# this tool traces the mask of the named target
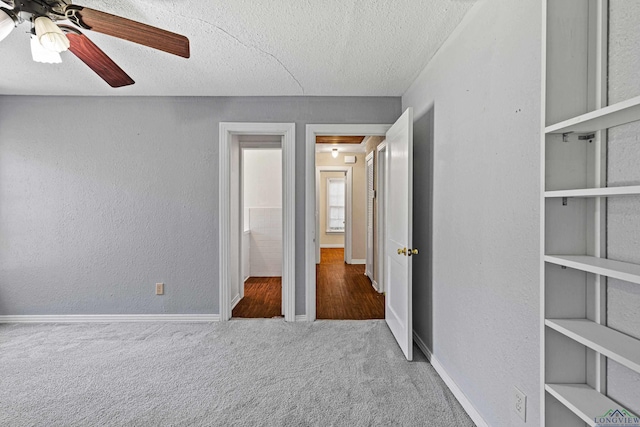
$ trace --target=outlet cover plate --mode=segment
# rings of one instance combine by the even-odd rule
[[[162,283],[156,283],[156,295],[163,295],[164,293],[164,284]]]

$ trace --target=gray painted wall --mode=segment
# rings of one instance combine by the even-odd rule
[[[620,0],[610,0],[609,65],[609,105],[640,95],[640,82],[638,75],[640,64],[640,3]],[[607,237],[608,258],[640,264],[640,197],[608,198]],[[631,185],[640,185],[640,147],[638,139],[640,134],[640,123],[636,122],[608,130],[608,186]],[[611,327],[636,338],[640,339],[640,285],[613,279],[609,279],[607,302],[608,308],[608,323]],[[636,413],[640,413],[640,375],[612,361],[608,361],[608,394]]]
[[[399,98],[308,97],[274,98],[236,98],[4,97],[0,97],[0,315],[55,314],[218,314],[218,125],[220,121],[270,122],[296,122],[297,153],[296,218],[297,223],[296,312],[304,315],[304,140],[306,123],[393,123],[401,113]],[[154,283],[165,282],[165,296],[154,296]]]
[[[403,107],[415,107],[414,182],[414,244],[421,249],[426,248],[414,264],[414,329],[430,348],[434,356],[490,426],[524,426],[512,408],[512,390],[515,385],[527,395],[527,425],[539,425],[539,273],[541,78],[541,1],[486,0],[475,4],[454,34],[445,44],[403,97]],[[433,218],[429,222],[430,202],[433,206]]]

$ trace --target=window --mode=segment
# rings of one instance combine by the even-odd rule
[[[327,210],[326,233],[344,233],[345,229],[345,178],[327,178]]]

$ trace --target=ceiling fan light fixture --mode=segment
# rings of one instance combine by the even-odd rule
[[[66,36],[58,26],[50,19],[48,17],[40,16],[35,19],[34,24],[37,37],[41,45],[46,49],[50,51],[59,53],[68,50],[70,43]]]
[[[13,15],[10,11],[4,8],[0,8],[0,41],[7,37],[16,26],[16,20]]]
[[[31,35],[31,48],[32,58],[35,62],[46,63],[61,63],[62,61],[61,57],[59,53],[47,49],[41,44],[36,35]]]

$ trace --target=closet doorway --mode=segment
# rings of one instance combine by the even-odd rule
[[[294,286],[295,266],[295,123],[246,123],[220,122],[219,127],[219,238],[219,299],[220,321],[226,321],[232,318],[232,302],[241,301],[243,292],[242,239],[244,235],[244,208],[241,202],[241,147],[246,148],[266,148],[265,143],[279,141],[281,153],[282,176],[280,182],[282,198],[282,252],[281,311],[286,321],[295,321],[295,290]],[[274,138],[264,142],[265,137]],[[256,143],[259,147],[249,147]]]
[[[240,209],[242,232],[240,240],[240,250],[242,274],[239,291],[232,300],[232,318],[270,318],[282,316],[282,275],[283,255],[282,232],[283,215],[282,206],[282,153],[280,137],[251,135],[239,137],[240,151]]]

